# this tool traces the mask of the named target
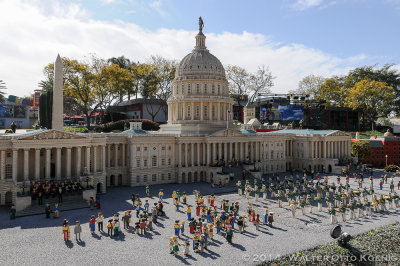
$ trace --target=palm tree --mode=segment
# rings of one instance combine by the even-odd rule
[[[5,101],[5,92],[3,90],[7,89],[6,88],[5,82],[2,80],[0,80],[0,103],[4,103]]]
[[[125,69],[129,69],[132,64],[130,60],[129,59],[124,57],[125,56],[121,56],[119,57],[113,57],[107,60],[109,63],[116,64],[121,68]]]

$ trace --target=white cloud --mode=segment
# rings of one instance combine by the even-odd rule
[[[166,13],[162,8],[162,0],[156,0],[151,2],[150,1],[149,6],[152,8],[157,11],[160,15],[165,16],[166,14]]]
[[[324,0],[297,0],[292,6],[294,9],[302,11],[307,9],[315,7],[320,6],[324,3]]]
[[[195,44],[196,29],[189,31],[173,29],[160,29],[156,31],[147,30],[135,24],[118,21],[108,22],[91,19],[89,13],[77,5],[58,6],[57,2],[50,11],[20,0],[5,0],[0,3],[0,35],[3,39],[0,43],[0,79],[4,80],[8,88],[8,93],[21,96],[27,95],[37,88],[38,82],[44,78],[42,72],[43,67],[54,60],[59,52],[61,56],[72,58],[82,59],[90,53],[94,53],[101,57],[106,58],[123,55],[134,61],[144,61],[152,55],[160,55],[166,58],[179,60],[192,50]],[[207,33],[207,45],[211,52],[219,58],[224,65],[233,64],[244,67],[251,71],[255,71],[259,65],[267,65],[276,77],[273,92],[284,92],[297,87],[298,81],[308,74],[327,76],[344,73],[350,68],[360,64],[365,59],[365,55],[355,55],[349,58],[339,58],[300,44],[285,44],[273,42],[263,35],[246,32],[235,34],[227,32],[220,34]]]

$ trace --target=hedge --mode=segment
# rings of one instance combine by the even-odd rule
[[[142,128],[143,130],[152,131],[156,131],[160,129],[159,124],[153,121],[145,119],[124,119],[126,120],[121,120],[113,122],[106,123],[96,128],[97,133],[98,132],[103,132],[107,133],[115,130],[119,131],[123,131],[125,126],[126,124],[129,130],[129,122],[142,122]]]

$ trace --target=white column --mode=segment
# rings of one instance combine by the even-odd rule
[[[327,153],[326,149],[327,149],[326,141],[324,141],[323,144],[323,150],[324,152],[323,157],[326,158],[327,157]]]
[[[211,158],[211,162],[213,163],[217,156],[216,155],[216,145],[218,144],[214,143],[211,143],[212,147]]]
[[[182,143],[179,143],[178,146],[178,166],[181,167],[182,167]]]
[[[35,179],[36,181],[40,180],[40,149],[35,149]]]
[[[201,143],[197,143],[196,145],[197,151],[197,166],[200,166],[201,162],[200,157],[200,148],[202,144]]]
[[[245,153],[244,156],[244,160],[248,159],[247,158],[248,156],[250,160],[250,157],[248,151],[248,147],[249,143],[248,142],[244,142],[244,149]]]
[[[125,143],[123,143],[122,146],[122,151],[121,162],[121,166],[124,167],[126,166],[126,156]]]
[[[207,143],[207,161],[206,163],[207,165],[211,164],[211,154],[210,147],[210,143]]]
[[[162,166],[161,163],[161,159],[162,155],[161,150],[161,144],[159,144],[158,147],[158,163],[157,167],[161,167]]]
[[[194,143],[190,143],[190,157],[193,157],[191,158],[190,159],[190,166],[194,166]]]
[[[204,110],[203,103],[204,102],[201,102],[200,105],[200,120],[203,120],[204,118],[204,111],[203,108]]]
[[[229,161],[228,160],[228,149],[226,141],[224,144],[223,142],[224,157],[225,162]]]
[[[185,167],[188,167],[188,143],[184,143],[184,161]]]
[[[136,163],[136,147],[135,145],[131,143],[130,146],[130,169],[134,169],[137,168]]]
[[[14,183],[15,183],[19,180],[17,180],[18,176],[18,150],[16,149],[13,150],[12,159],[12,178]]]
[[[45,179],[48,180],[50,179],[50,172],[51,156],[51,149],[47,148],[46,151],[46,155],[45,159],[46,163],[45,166],[46,164],[45,171]]]
[[[186,107],[184,102],[182,102],[182,120],[186,120]]]
[[[219,101],[217,104],[217,117],[218,115],[217,120],[221,120],[221,105]]]
[[[220,143],[218,143],[218,159],[220,160],[222,157],[222,144]]]
[[[23,174],[24,180],[25,181],[29,181],[29,149],[24,149],[24,166],[23,170],[24,176]]]
[[[98,170],[98,159],[97,154],[98,156],[98,146],[93,146],[93,173],[96,173]]]
[[[115,144],[114,147],[114,167],[117,168],[118,166],[118,145],[120,144]]]
[[[239,143],[237,142],[235,142],[235,159],[237,159],[238,161],[239,157],[238,149]]]
[[[175,120],[174,118],[175,121],[179,120],[179,105],[177,101],[175,104]]]
[[[194,120],[194,102],[192,102],[191,105],[191,120]]]
[[[90,166],[90,156],[91,150],[90,146],[86,146],[86,164],[87,174],[90,174],[91,173]]]
[[[81,175],[81,151],[82,153],[81,147],[77,147],[76,150],[76,158],[75,162],[76,170],[76,177],[80,177]],[[105,148],[106,147],[102,146],[104,150],[103,152],[105,155]],[[106,169],[104,168],[103,172]],[[103,165],[103,167],[106,167],[104,165]],[[105,164],[105,163],[106,162],[102,163]]]
[[[107,146],[107,167],[111,167],[111,144],[110,144],[108,145]]]
[[[66,175],[67,179],[70,179],[71,177],[71,148],[66,148]],[[94,170],[95,172],[95,169]]]
[[[62,162],[61,157],[61,148],[56,148],[56,166],[55,164],[56,170],[55,168],[56,172],[56,179],[61,179],[61,160]]]
[[[0,176],[1,180],[5,180],[5,158],[6,154],[5,150],[1,150],[1,156],[0,154],[1,158],[0,165],[1,169],[0,172]]]
[[[233,157],[233,147],[232,142],[229,142],[229,159],[230,161]]]

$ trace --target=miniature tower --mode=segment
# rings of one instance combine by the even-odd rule
[[[53,88],[53,92],[52,125],[52,129],[58,130],[62,131],[63,129],[63,67],[61,58],[59,54],[58,55],[54,65],[54,75]]]

